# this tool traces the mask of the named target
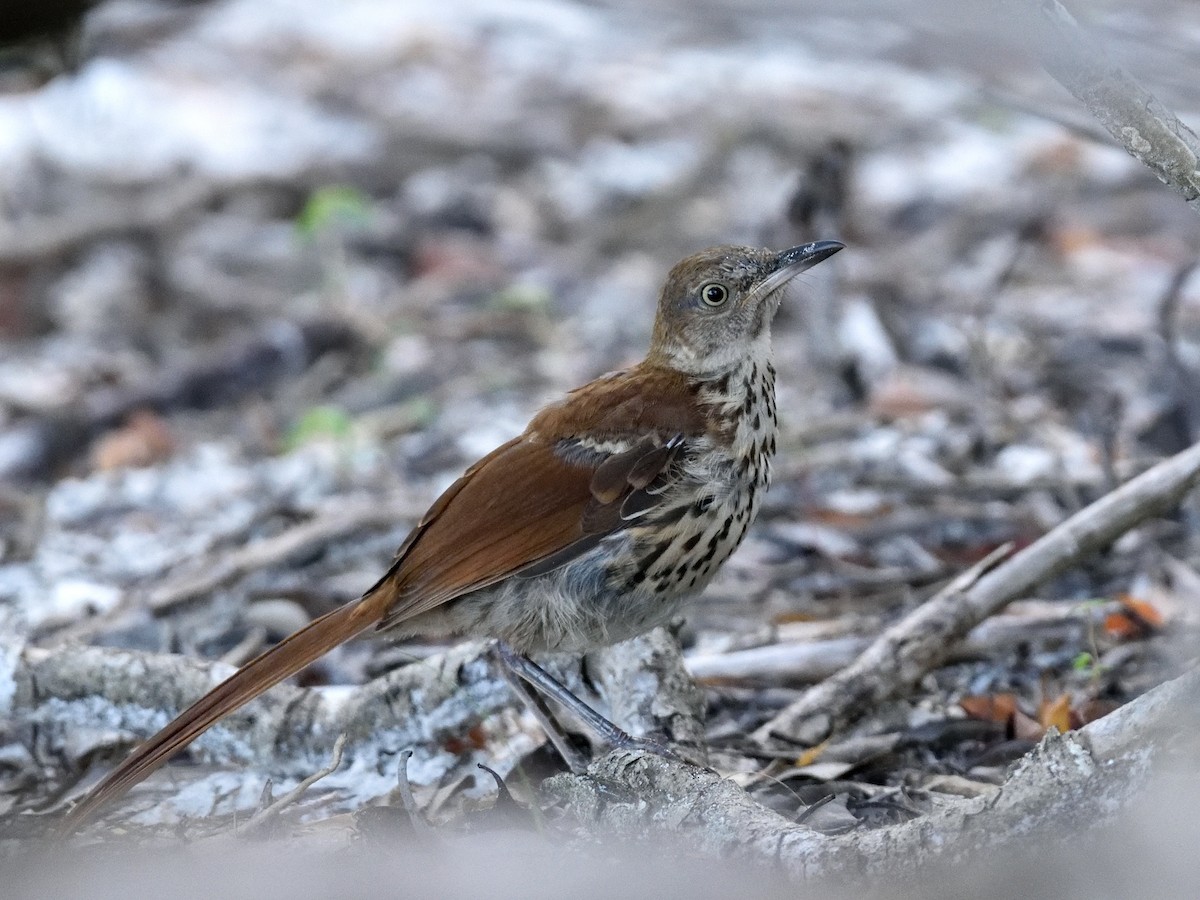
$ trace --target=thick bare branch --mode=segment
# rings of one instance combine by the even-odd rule
[[[686,841],[689,849],[722,858],[779,864],[792,878],[910,876],[929,864],[979,857],[979,853],[1015,843],[1030,834],[1068,834],[1111,821],[1144,787],[1158,756],[1170,750],[1179,733],[1179,710],[1195,709],[1200,702],[1200,672],[1192,672],[1145,694],[1110,716],[1064,737],[1052,732],[1020,765],[993,796],[947,801],[928,814],[901,824],[837,836],[825,836],[765,809],[734,784],[709,771],[641,752],[615,752],[596,762],[586,776],[557,776],[547,788],[592,831],[612,831],[628,839],[642,836]],[[613,801],[623,791],[637,799],[624,803]]]
[[[1150,469],[1076,514],[968,587],[950,586],[883,633],[852,665],[812,688],[755,732],[755,738],[765,743],[777,734],[812,745],[885,699],[901,694],[915,684],[925,673],[945,661],[969,630],[1039,583],[1071,567],[1139,523],[1176,504],[1200,479],[1200,445],[1195,445]]]
[[[194,746],[201,757],[223,765],[256,765],[278,774],[304,776],[323,765],[339,734],[348,735],[347,755],[353,759],[390,758],[406,747],[437,743],[445,737],[459,735],[475,723],[512,703],[508,688],[491,670],[476,644],[468,644],[395,671],[356,688],[301,688],[282,684],[234,714],[199,739]],[[0,679],[13,687],[7,696],[0,696],[0,720],[35,733],[38,745],[52,753],[75,757],[98,746],[149,736],[174,714],[232,671],[230,666],[176,656],[97,648],[64,647],[49,651],[28,647],[9,658],[12,666]]]
[[[1178,191],[1193,210],[1200,212],[1200,138],[1128,72],[1114,62],[1097,39],[1082,29],[1067,9],[1057,0],[1032,0],[1039,8],[1039,13],[1029,17],[1034,25],[1035,45],[1042,63],[1049,73],[1083,103],[1118,143],[1153,172],[1163,182]]]

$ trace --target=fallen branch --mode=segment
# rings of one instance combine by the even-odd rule
[[[712,772],[640,751],[614,752],[596,762],[585,776],[556,776],[546,787],[580,823],[593,832],[620,834],[626,841],[647,838],[684,841],[690,853],[780,866],[791,878],[845,877],[912,877],[930,863],[981,857],[980,853],[1015,844],[1030,834],[1074,834],[1112,821],[1130,800],[1141,793],[1160,756],[1187,740],[1180,737],[1180,710],[1194,710],[1200,702],[1200,672],[1195,671],[1156,688],[1104,718],[1063,737],[1054,732],[1020,762],[1006,782],[993,796],[949,800],[928,814],[900,824],[828,837],[767,810],[733,783]]]
[[[283,684],[231,715],[196,741],[192,753],[221,766],[255,766],[275,774],[302,777],[323,765],[338,736],[347,735],[349,757],[356,762],[393,760],[400,751],[413,746],[440,747],[444,738],[459,736],[477,722],[511,704],[511,694],[482,656],[479,644],[465,644],[438,656],[398,669],[357,688],[303,688]],[[96,749],[148,737],[175,713],[233,671],[229,666],[177,656],[98,648],[63,647],[50,651],[28,647],[0,657],[11,668],[0,672],[0,686],[10,684],[10,691],[0,690],[0,719],[19,734],[24,733],[41,760],[71,766]]]
[[[768,680],[793,684],[813,683],[829,677],[850,664],[871,645],[871,638],[860,635],[823,639],[785,638],[786,625],[777,643],[731,651],[697,654],[686,657],[685,664],[692,677],[701,680]],[[1081,637],[1091,627],[1100,627],[1106,616],[1122,609],[1118,601],[1087,606],[1050,602],[1024,604],[1027,608],[1022,614],[993,617],[975,627],[950,653],[948,661],[993,658],[1018,646],[1049,640],[1062,642],[1069,637]]]
[[[354,687],[302,688],[282,684],[225,719],[191,745],[195,756],[220,767],[250,767],[276,777],[307,777],[328,758],[329,748],[344,737],[349,762],[357,770],[381,774],[394,770],[403,751],[419,747],[426,757],[443,752],[449,739],[460,739],[473,725],[513,705],[514,697],[478,644],[465,644]],[[53,650],[24,646],[19,627],[7,618],[0,622],[0,717],[8,734],[20,737],[43,766],[75,771],[90,754],[150,736],[178,711],[232,671],[227,665],[177,656],[100,648],[65,646]],[[663,733],[703,755],[702,697],[686,674],[675,639],[660,630],[599,653],[590,660],[594,676],[614,708],[616,721],[634,734]],[[559,655],[544,662],[555,676],[577,694],[586,690],[578,659]]]
[[[1200,443],[1160,463],[1084,509],[966,588],[953,584],[887,630],[850,666],[808,691],[756,731],[753,738],[765,744],[777,736],[812,746],[885,700],[911,689],[927,672],[944,662],[969,630],[1039,583],[1066,570],[1141,522],[1178,503],[1200,479]]]
[[[271,537],[258,540],[232,551],[224,549],[189,572],[168,579],[150,592],[145,603],[158,615],[173,606],[205,595],[248,574],[282,565],[356,532],[418,518],[426,507],[416,505],[406,498],[376,498],[369,501],[349,503],[343,499],[332,500],[311,519]]]
[[[1128,72],[1113,61],[1100,42],[1083,30],[1070,13],[1058,0],[1033,0],[1040,12],[1031,16],[1035,46],[1045,69],[1084,104],[1118,143],[1153,172],[1159,180],[1178,191],[1193,210],[1200,213],[1200,138]]]

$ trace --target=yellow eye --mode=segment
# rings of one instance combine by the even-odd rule
[[[710,307],[718,307],[724,304],[728,300],[729,292],[727,288],[722,284],[713,282],[706,284],[701,288],[700,295],[703,303]]]

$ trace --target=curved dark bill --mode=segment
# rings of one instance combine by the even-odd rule
[[[780,288],[797,275],[805,271],[843,249],[845,245],[837,241],[818,241],[792,248],[781,253],[776,259],[775,265],[768,274],[755,288],[750,297],[758,298],[768,296]]]
[[[792,274],[798,274],[828,258],[845,247],[840,241],[818,241],[788,249],[779,255],[777,262],[777,271],[786,269]]]

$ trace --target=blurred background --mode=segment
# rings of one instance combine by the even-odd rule
[[[712,660],[737,649],[790,640],[865,639],[944,580],[1008,540],[1023,545],[1152,461],[1193,443],[1200,427],[1200,223],[1179,197],[1123,152],[1034,60],[1019,3],[600,0],[222,0],[103,0],[79,17],[69,4],[33,4],[0,17],[0,601],[18,611],[41,646],[73,640],[238,660],[370,584],[425,504],[468,463],[521,429],[541,403],[644,352],[660,280],[678,257],[718,242],[784,247],[814,239],[840,238],[849,248],[795,284],[775,330],[783,436],[775,485],[756,531],[689,617],[681,636],[690,655],[707,659],[712,739],[746,732],[821,671],[731,674]],[[983,639],[873,729],[949,724],[860,779],[861,785],[915,785],[951,770],[987,780],[1052,725],[1077,726],[1179,671],[1194,656],[1200,532],[1193,508],[1129,534],[1109,553],[1016,606],[1010,631]],[[1200,11],[1191,0],[1081,3],[1076,11],[1124,64],[1186,122],[1200,123]],[[408,501],[412,514],[224,581],[202,595],[148,609],[146,593],[338,502]],[[416,644],[396,649],[348,648],[312,678],[352,682],[426,652]],[[877,815],[845,787],[847,815]],[[1007,697],[1003,715],[963,699]],[[952,731],[966,716],[993,728]]]

